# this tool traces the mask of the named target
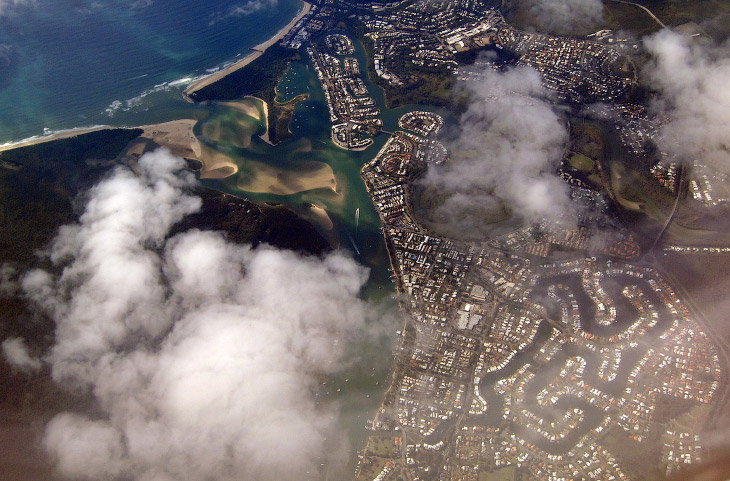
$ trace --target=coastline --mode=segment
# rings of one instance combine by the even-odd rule
[[[205,87],[214,83],[232,73],[246,66],[261,56],[265,50],[279,41],[306,15],[311,11],[312,4],[304,0],[302,8],[295,18],[293,19],[276,34],[268,40],[252,48],[254,51],[242,59],[234,63],[226,68],[198,80],[189,85],[183,92],[183,96],[186,101],[194,102],[189,96]]]
[[[7,151],[79,136],[97,131],[121,129],[127,130],[140,129],[144,131],[140,136],[154,141],[173,150],[181,148],[191,149],[195,157],[201,157],[200,144],[192,134],[192,129],[198,120],[192,119],[180,119],[156,124],[149,124],[138,126],[116,126],[104,125],[64,130],[49,135],[33,137],[23,140],[0,145],[0,152]]]
[[[12,150],[62,139],[72,138],[81,135],[93,132],[120,128],[121,129],[127,129],[130,127],[117,127],[106,125],[99,125],[90,127],[74,128],[57,132],[47,135],[36,136],[18,141],[5,143],[0,145],[0,152]]]

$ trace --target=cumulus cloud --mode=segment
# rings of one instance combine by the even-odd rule
[[[570,34],[578,30],[582,31],[595,27],[603,22],[603,5],[602,0],[545,0],[527,1],[521,0],[520,5],[529,15],[530,19],[536,27],[553,33]]]
[[[13,367],[21,371],[30,372],[37,371],[43,366],[40,360],[30,355],[27,347],[22,339],[13,337],[5,340],[1,345],[3,354],[7,362]]]
[[[17,7],[31,6],[35,6],[36,3],[35,0],[0,0],[0,17],[5,15],[9,15],[16,11]]]
[[[644,45],[653,58],[643,70],[644,81],[659,92],[662,98],[653,105],[655,111],[666,114],[668,121],[662,126],[658,142],[661,149],[679,161],[692,164],[695,160],[721,174],[730,174],[730,74],[730,44],[713,45],[697,40],[693,41],[671,30],[663,30],[644,40]]]
[[[17,272],[15,268],[8,264],[2,264],[0,267],[0,298],[8,298],[15,295],[19,287],[16,280]]]
[[[276,7],[278,3],[278,0],[249,0],[248,2],[233,6],[225,12],[218,12],[212,15],[208,25],[211,26],[221,21],[231,18],[238,18],[249,15],[258,11],[266,9],[272,9]]]
[[[539,73],[529,68],[516,68],[503,72],[487,68],[481,81],[462,84],[471,101],[467,109],[460,119],[458,136],[448,144],[452,159],[442,167],[429,169],[421,184],[429,196],[440,197],[441,201],[431,214],[431,220],[453,231],[466,232],[467,236],[478,237],[484,233],[489,219],[485,212],[492,212],[491,217],[499,217],[502,211],[526,222],[538,221],[544,219],[555,220],[563,217],[570,207],[567,187],[555,174],[556,167],[561,158],[568,136],[565,123],[552,107],[548,92],[542,87]]]
[[[88,388],[98,403],[98,414],[61,413],[47,425],[43,442],[63,475],[76,479],[133,479],[142,481],[253,480],[299,480],[315,473],[320,462],[340,463],[347,458],[346,445],[338,431],[336,407],[317,403],[318,376],[342,369],[348,340],[364,328],[367,309],[358,296],[368,271],[343,254],[334,253],[319,259],[265,246],[254,249],[227,241],[222,234],[194,230],[168,238],[169,228],[187,214],[199,209],[200,200],[187,192],[194,178],[180,171],[184,163],[163,150],[141,157],[138,175],[120,168],[89,192],[86,209],[77,225],[63,227],[51,247],[51,259],[62,271],[59,277],[37,269],[23,278],[24,291],[56,321],[56,343],[48,357],[54,379],[68,388]]]
[[[136,10],[147,8],[153,4],[153,0],[137,0],[131,3],[131,9]]]

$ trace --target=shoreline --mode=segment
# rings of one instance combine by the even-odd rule
[[[103,130],[120,129],[131,129],[139,127],[118,127],[107,125],[100,125],[98,126],[75,128],[63,130],[47,135],[42,135],[30,137],[26,139],[7,143],[0,145],[0,152],[12,150],[58,140],[76,137],[85,134]]]
[[[252,48],[253,52],[244,58],[219,71],[203,77],[191,83],[183,92],[183,97],[187,102],[195,103],[189,95],[217,81],[235,71],[244,67],[262,55],[264,51],[284,37],[294,26],[300,20],[311,11],[312,4],[303,0],[303,5],[296,17],[268,40]],[[102,130],[144,128],[148,126],[130,127],[126,126],[97,125],[86,127],[76,127],[65,129],[46,135],[36,135],[16,141],[10,141],[0,144],[0,152],[6,151],[72,137]]]
[[[372,142],[369,143],[365,146],[352,148],[348,147],[342,147],[336,140],[334,131],[331,130],[331,141],[338,147],[346,151],[360,152],[366,150],[371,146],[373,145],[374,141],[373,142],[371,137],[370,139]]]
[[[161,137],[165,137],[172,133],[170,129],[175,130],[181,126],[192,131],[192,128],[197,121],[196,119],[179,119],[153,124],[148,124],[137,126],[121,126],[101,125],[97,126],[71,129],[59,131],[49,135],[33,137],[15,142],[11,142],[0,145],[0,152],[8,151],[32,146],[64,139],[74,138],[86,134],[106,130],[130,130],[139,129],[144,132],[139,136],[153,140],[161,140]],[[195,145],[196,139],[191,139],[191,149],[200,157],[199,146]],[[180,142],[172,142],[177,146]],[[181,133],[176,131],[174,134]],[[174,140],[179,141],[176,137]],[[160,131],[159,135],[156,131]]]
[[[268,103],[264,100],[258,97],[252,96],[247,96],[243,98],[251,98],[256,100],[262,103],[263,113],[263,120],[266,131],[263,134],[259,135],[260,138],[270,145],[275,145],[271,141],[269,137],[269,110]]]
[[[244,67],[263,55],[264,51],[279,41],[306,15],[311,11],[312,4],[304,0],[302,8],[296,16],[276,34],[268,40],[252,48],[254,51],[242,59],[219,71],[204,77],[190,84],[183,92],[183,98],[189,102],[194,102],[190,95],[212,84],[234,72]]]

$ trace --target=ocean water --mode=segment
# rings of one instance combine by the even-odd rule
[[[202,2],[195,0],[47,0],[43,1],[14,2],[0,10],[0,144],[58,130],[99,124],[134,125],[173,119],[188,115],[196,109],[182,100],[180,94],[193,78],[213,71],[248,54],[249,49],[270,38],[293,18],[302,6],[301,0],[213,0]]]
[[[223,106],[198,106],[182,101],[181,93],[191,80],[248,54],[248,50],[271,37],[295,16],[303,4],[298,0],[268,0],[269,7],[256,10],[253,5],[265,5],[267,0],[216,0],[206,3],[190,0],[142,0],[122,2],[111,0],[103,4],[86,0],[46,0],[0,12],[0,144],[56,130],[101,124],[130,126],[190,117],[200,120],[195,133],[202,138],[206,122],[229,121],[234,115]],[[238,177],[203,181],[205,185],[255,201],[283,203],[296,211],[311,202],[325,207],[333,220],[339,245],[370,270],[370,280],[362,293],[388,314],[378,327],[384,336],[366,346],[352,346],[351,363],[323,387],[323,397],[339,405],[341,423],[351,448],[348,471],[357,463],[356,450],[363,448],[367,437],[366,422],[376,412],[388,383],[394,330],[401,328],[389,270],[389,262],[376,212],[359,174],[362,165],[373,157],[389,137],[384,134],[377,136],[372,147],[359,153],[341,150],[330,141],[330,123],[322,89],[304,53],[302,62],[294,62],[278,87],[281,101],[306,92],[311,98],[297,105],[291,126],[292,138],[274,147],[254,135],[248,148],[235,149],[223,142],[208,145],[233,155],[243,172],[248,159],[296,169],[297,162],[311,160],[325,162],[332,168],[343,195],[335,195],[326,188],[285,195],[244,192],[237,187]],[[386,130],[397,130],[397,119],[415,105],[386,110],[382,91],[365,77],[366,86],[381,108]],[[245,129],[263,133],[265,124],[244,118]],[[365,52],[358,42],[355,57],[365,66]]]

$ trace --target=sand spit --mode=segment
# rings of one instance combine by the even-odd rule
[[[48,135],[32,137],[27,139],[15,142],[10,142],[0,145],[0,152],[44,143],[62,139],[71,138],[81,135],[102,130],[107,130],[117,128],[111,126],[104,125],[85,128],[71,129],[58,132]]]
[[[66,130],[49,135],[36,137],[16,142],[12,142],[0,145],[0,152],[59,140],[73,138],[96,131],[119,129],[143,129],[141,137],[151,140],[160,145],[168,148],[176,155],[200,160],[200,144],[193,134],[192,130],[197,121],[193,119],[183,119],[157,124],[153,124],[136,127],[108,126],[98,126]]]
[[[255,193],[268,193],[278,195],[288,195],[309,190],[324,188],[337,192],[337,182],[332,168],[326,163],[315,161],[311,161],[306,164],[300,164],[296,170],[291,170],[279,168],[258,161],[248,161],[246,164],[251,173],[250,175],[243,175],[239,178],[237,187],[243,191]]]
[[[150,140],[156,144],[169,149],[175,155],[200,161],[204,165],[199,174],[201,178],[224,178],[235,174],[238,170],[237,164],[228,156],[201,144],[193,133],[193,129],[198,121],[194,119],[183,119],[157,124],[153,124],[136,127],[123,127],[101,126],[85,129],[77,129],[61,132],[51,135],[8,144],[0,146],[0,151],[9,150],[77,136],[101,130],[138,128],[144,130],[139,139],[133,140],[120,157],[140,157],[147,149],[142,139]]]
[[[265,132],[259,136],[262,140],[271,145],[275,145],[270,141],[269,132],[269,110],[268,103],[262,99],[253,96],[252,96],[246,98],[254,99],[262,103],[263,110],[264,118],[263,117]]]
[[[203,88],[244,67],[261,56],[264,51],[284,37],[294,26],[299,20],[309,13],[311,7],[310,3],[304,2],[303,8],[295,18],[284,27],[275,35],[272,38],[253,48],[253,52],[244,58],[236,62],[228,67],[203,78],[189,85],[183,93],[186,100],[192,101],[189,96],[195,92]]]
[[[269,112],[268,103],[262,99],[257,99],[262,103],[264,114],[264,120],[265,132],[259,137],[266,142],[272,145],[274,144],[270,141],[269,134]]]
[[[144,130],[141,137],[149,139],[162,146],[166,147],[175,155],[186,158],[190,158],[202,161],[201,156],[201,146],[198,140],[193,133],[193,128],[198,121],[194,119],[184,119],[159,124],[147,125],[139,127]]]

